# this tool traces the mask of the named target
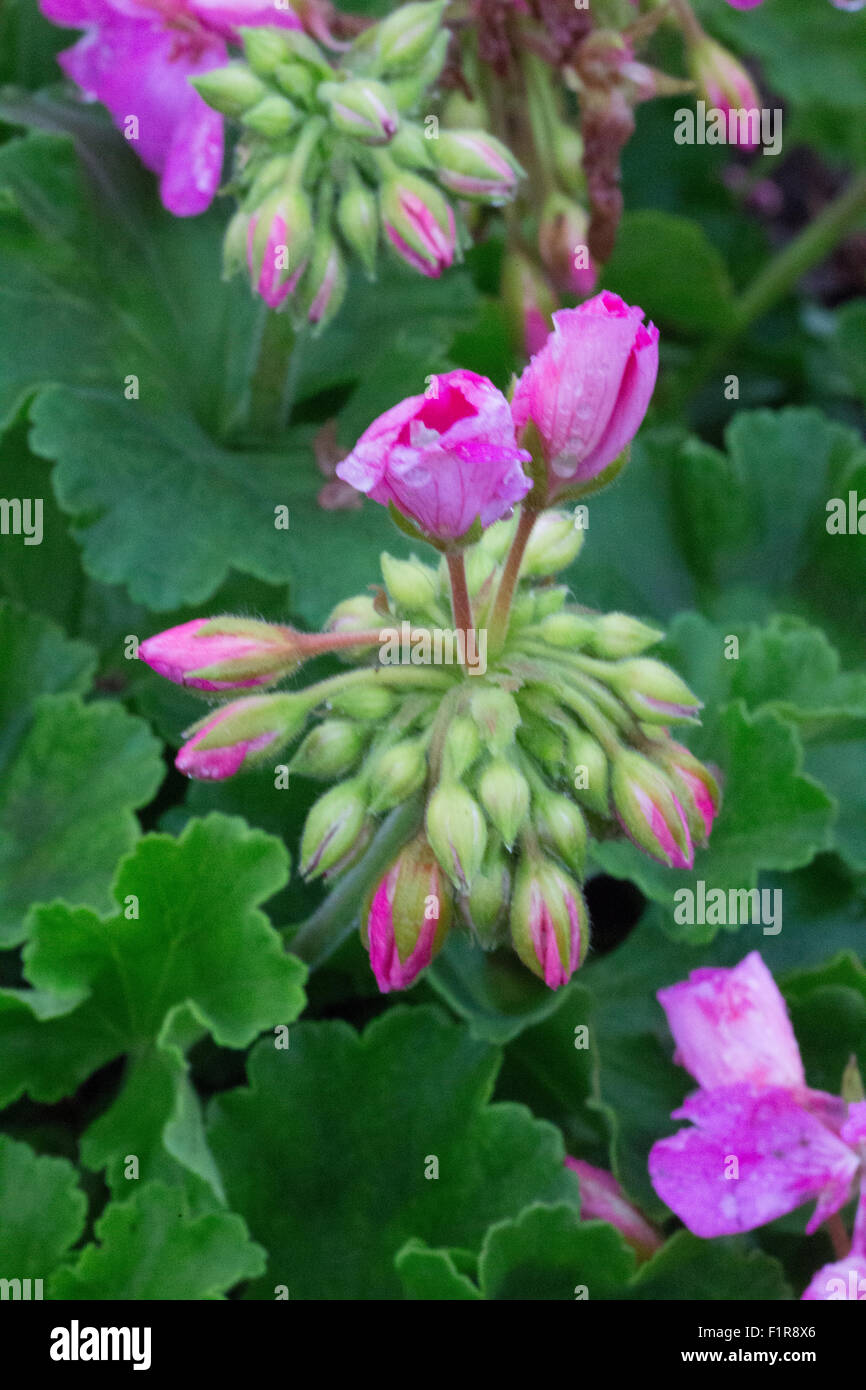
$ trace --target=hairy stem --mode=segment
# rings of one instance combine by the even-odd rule
[[[467,634],[473,628],[473,615],[468,590],[463,552],[445,553],[451,587],[452,609],[456,629]]]

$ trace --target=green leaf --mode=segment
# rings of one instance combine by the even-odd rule
[[[866,1081],[866,969],[853,951],[845,951],[820,966],[798,972],[785,978],[783,984],[809,1085],[839,1095],[843,1071],[852,1056],[857,1060],[862,1076]]]
[[[697,851],[693,870],[671,870],[642,854],[629,842],[611,840],[593,844],[593,860],[615,877],[632,879],[648,897],[665,907],[664,926],[677,940],[710,941],[722,924],[736,929],[736,924],[677,921],[674,912],[685,915],[685,901],[674,896],[685,888],[696,894],[699,880],[704,882],[708,895],[712,890],[751,889],[757,885],[759,871],[790,870],[807,865],[818,852],[830,847],[835,804],[819,785],[801,772],[802,750],[795,731],[769,710],[751,715],[740,702],[723,708],[712,744],[698,736],[692,742],[699,757],[722,768],[723,806],[714,824],[707,849]]]
[[[495,1044],[505,1043],[549,1014],[556,1006],[556,995],[525,968],[510,949],[489,953],[483,951],[464,933],[451,933],[444,949],[426,974],[425,979],[457,1014],[468,1021],[473,1036]]]
[[[836,314],[833,346],[841,367],[848,379],[854,392],[866,403],[866,303],[858,299],[853,299],[839,309]]]
[[[206,1031],[223,1047],[245,1048],[261,1030],[291,1023],[303,1007],[305,968],[285,952],[279,937],[257,906],[284,884],[288,858],[279,842],[234,820],[216,814],[189,824],[178,841],[162,835],[147,836],[121,865],[112,891],[119,910],[108,919],[57,904],[34,911],[32,936],[24,954],[26,978],[34,988],[0,993],[0,1097],[8,1102],[26,1090],[35,1100],[52,1101],[73,1091],[94,1069],[119,1056],[129,1055],[125,1088],[82,1138],[82,1157],[92,1168],[107,1166],[111,1183],[120,1183],[128,1155],[136,1156],[142,1177],[195,1173],[221,1195],[216,1173],[202,1137],[197,1098],[189,1085],[184,1054]]]
[[[281,1052],[265,1041],[255,1048],[249,1062],[250,1088],[220,1095],[213,1103],[209,1135],[232,1208],[241,1212],[269,1253],[267,1277],[253,1287],[252,1296],[271,1296],[274,1285],[287,1284],[291,1298],[368,1299],[399,1297],[394,1257],[413,1236],[434,1247],[478,1249],[490,1223],[518,1213],[529,1201],[577,1201],[577,1179],[564,1167],[562,1141],[556,1131],[516,1105],[488,1103],[499,1055],[429,1007],[396,1006],[370,1025],[360,1037],[342,1021],[301,1025],[291,1033],[291,1048]]]
[[[679,1231],[641,1267],[632,1280],[628,1296],[634,1300],[693,1300],[720,1301],[787,1300],[793,1297],[781,1265],[776,1259],[749,1248],[745,1240],[722,1239],[702,1240],[687,1231]]]
[[[65,1159],[38,1155],[25,1144],[0,1135],[0,1231],[2,1235],[0,1277],[11,1279],[47,1279],[83,1232],[87,1205],[85,1196],[78,1186],[75,1167]]]
[[[643,209],[624,213],[618,232],[615,250],[605,269],[604,283],[630,303],[640,304],[650,318],[663,326],[689,333],[706,332],[724,327],[732,317],[732,290],[725,263],[698,223],[687,218],[660,210]]]
[[[395,1259],[395,1266],[403,1285],[406,1298],[413,1300],[427,1300],[479,1301],[482,1296],[476,1284],[458,1269],[452,1251],[431,1249],[422,1241],[413,1238],[399,1251]]]
[[[5,724],[0,740],[0,766],[3,772],[0,812],[0,945],[10,946],[26,938],[24,919],[30,903],[61,898],[103,909],[110,903],[109,888],[118,857],[131,848],[140,833],[134,809],[150,801],[163,776],[160,748],[143,722],[107,701],[84,705],[76,692],[88,686],[94,655],[83,643],[70,642],[52,622],[4,604],[0,606],[0,639],[10,658],[0,676],[0,708]]]
[[[239,1216],[220,1211],[192,1217],[184,1211],[182,1194],[158,1183],[143,1185],[127,1202],[111,1201],[95,1225],[96,1241],[85,1247],[73,1268],[59,1271],[51,1281],[50,1296],[55,1299],[114,1301],[135,1300],[219,1300],[240,1281],[257,1276],[263,1268],[264,1252],[250,1240],[244,1223]]]
[[[823,785],[839,804],[839,813],[834,828],[834,848],[856,870],[866,873],[866,783],[863,776],[863,769],[866,764],[866,729],[862,729],[860,736],[838,741],[823,742],[807,750],[806,767],[809,774]]]
[[[563,1205],[552,1207],[536,1205],[524,1211],[517,1219],[503,1222],[493,1227],[487,1234],[479,1261],[480,1286],[485,1299],[514,1300],[572,1300],[579,1298],[593,1300],[619,1297],[635,1266],[635,1255],[615,1227],[600,1221],[580,1222],[574,1208]]]

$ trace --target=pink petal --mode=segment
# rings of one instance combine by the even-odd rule
[[[841,1260],[824,1266],[815,1274],[801,1297],[801,1301],[834,1301],[851,1300],[862,1301],[866,1300],[866,1255],[851,1254]]]

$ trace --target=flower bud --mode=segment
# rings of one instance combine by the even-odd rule
[[[483,949],[491,950],[503,944],[507,939],[507,910],[510,900],[511,876],[506,855],[500,845],[491,842],[488,847],[480,870],[474,879],[468,897],[463,900],[463,910]]]
[[[236,774],[242,767],[251,768],[266,761],[303,726],[309,711],[309,702],[295,695],[254,696],[232,702],[192,726],[185,732],[194,736],[180,748],[175,761],[176,768],[187,776],[202,780],[223,780]]]
[[[577,798],[598,815],[605,817],[609,815],[609,778],[608,759],[602,747],[594,737],[581,727],[572,724],[568,733],[568,755],[571,765],[568,769]]]
[[[517,734],[521,746],[553,777],[561,776],[566,755],[566,747],[563,731],[535,713],[527,710],[523,714]]]
[[[513,250],[504,257],[502,275],[502,294],[512,347],[519,357],[531,357],[543,347],[551,331],[551,316],[557,305],[547,280],[527,257]]]
[[[238,60],[221,67],[197,74],[189,79],[192,84],[207,104],[224,115],[237,118],[243,115],[245,111],[254,106],[268,94],[268,87],[245,62]]]
[[[523,774],[506,759],[500,756],[489,762],[482,772],[478,785],[479,799],[490,820],[501,836],[507,848],[511,849],[528,816],[530,800],[529,786]]]
[[[317,878],[343,858],[351,849],[362,830],[367,812],[367,806],[360,779],[356,778],[338,784],[327,792],[312,805],[306,819],[300,844],[300,873],[307,879]]]
[[[481,740],[474,722],[466,715],[458,715],[453,718],[448,726],[443,743],[442,760],[443,772],[447,780],[460,781],[481,753]]]
[[[593,629],[592,620],[583,615],[572,612],[556,612],[545,617],[540,624],[544,641],[554,647],[575,651],[588,645]]]
[[[428,804],[425,822],[428,839],[440,864],[455,886],[464,891],[468,891],[481,866],[487,840],[484,816],[479,806],[461,784],[455,781],[442,781],[435,789]]]
[[[647,1260],[663,1243],[658,1233],[628,1200],[613,1175],[582,1160],[566,1156],[565,1163],[578,1175],[580,1187],[580,1221],[603,1220],[618,1229],[635,1251],[639,1260]]]
[[[380,814],[391,809],[406,799],[422,786],[427,775],[426,740],[418,738],[402,740],[379,754],[369,770],[372,798],[370,808],[372,813]]]
[[[637,847],[668,867],[692,868],[694,852],[685,810],[664,773],[645,757],[630,749],[622,749],[612,763],[611,790],[616,815],[627,835]]]
[[[659,751],[653,750],[653,759],[661,763],[673,782],[675,792],[685,811],[692,839],[695,844],[702,846],[707,842],[720,805],[721,797],[718,783],[709,770],[683,746],[666,738],[659,746]]]
[[[597,270],[589,256],[588,243],[589,218],[586,209],[558,192],[550,195],[543,208],[538,238],[540,255],[555,288],[563,293],[583,297],[592,293],[597,279]]]
[[[743,148],[752,149],[758,145],[760,138],[760,98],[753,82],[746,70],[726,48],[704,34],[700,40],[690,45],[688,58],[690,71],[708,105],[725,113],[738,112],[753,113],[753,119],[737,118],[735,130],[737,143]]]
[[[295,287],[303,270],[312,239],[312,220],[309,201],[300,189],[289,186],[273,192],[250,217],[247,244],[247,261],[252,287],[273,310],[279,308]]]
[[[589,940],[589,922],[586,906],[578,886],[551,861],[536,855],[522,857],[516,873],[510,920],[511,939],[515,950],[525,965],[554,989],[566,984],[585,957]]]
[[[513,695],[499,686],[486,686],[472,692],[469,702],[468,709],[480,732],[485,747],[493,753],[500,753],[514,742],[515,733],[521,722],[520,709]]]
[[[403,73],[396,73],[389,78],[389,88],[400,112],[412,111],[439,76],[444,65],[450,40],[450,33],[444,30],[437,34],[416,67]]]
[[[301,28],[283,30],[282,34],[288,54],[286,61],[298,63],[307,68],[321,80],[333,76],[333,68],[325,54],[316,42]]]
[[[640,719],[649,723],[694,722],[702,704],[685,683],[671,668],[652,658],[638,657],[617,662],[610,667],[605,676],[606,682]]]
[[[494,137],[483,131],[469,130],[445,130],[433,144],[440,183],[457,197],[485,202],[495,206],[503,205],[515,196],[519,180],[525,173],[506,147]]]
[[[617,660],[637,655],[660,641],[665,633],[625,614],[614,612],[595,619],[589,645],[594,654],[602,658]]]
[[[280,64],[291,60],[294,55],[292,47],[285,32],[271,27],[254,28],[250,27],[242,27],[239,31],[246,59],[251,69],[260,77],[267,78],[272,76]]]
[[[371,965],[381,992],[407,988],[439,951],[450,928],[452,913],[450,889],[426,840],[421,835],[407,845],[376,887],[368,905],[362,930],[362,938],[370,956]]]
[[[436,278],[452,264],[456,247],[456,232],[453,212],[444,197],[426,180],[407,171],[400,171],[393,177],[389,177],[382,187],[380,197],[381,218],[385,234],[397,253],[412,267],[428,277]]]
[[[413,69],[426,57],[442,26],[442,19],[448,0],[424,0],[424,3],[413,3],[401,6],[379,24],[377,34],[377,46],[380,70],[385,73],[404,73]]]
[[[513,513],[506,518],[495,522],[483,531],[478,543],[479,548],[492,555],[497,562],[503,561],[513,541],[518,522],[517,513]]]
[[[332,611],[325,625],[325,630],[336,634],[368,632],[381,626],[382,616],[371,595],[361,594],[342,601]],[[367,652],[363,656],[366,661]]]
[[[551,790],[545,790],[533,796],[532,822],[541,843],[559,857],[582,881],[586,856],[588,833],[585,819],[578,806],[567,797]]]
[[[534,576],[547,576],[570,565],[579,555],[585,539],[585,531],[575,526],[573,517],[568,513],[560,511],[545,511],[537,520],[526,547],[520,569],[521,577]]]
[[[554,164],[562,187],[571,197],[585,201],[587,194],[587,182],[583,167],[584,143],[579,131],[570,126],[558,124],[553,145]]]
[[[359,178],[354,177],[339,196],[336,212],[337,225],[346,244],[357,255],[370,278],[374,276],[379,233],[378,204],[375,195]]]
[[[296,634],[289,628],[256,621],[226,616],[209,619],[195,619],[155,635],[139,645],[139,656],[158,674],[179,685],[209,693],[267,686],[297,668],[302,660]]]
[[[435,169],[435,161],[431,152],[431,142],[417,123],[402,121],[389,146],[388,154],[397,164],[408,168],[428,171]]]
[[[302,118],[302,112],[289,99],[274,92],[270,92],[259,102],[245,111],[241,118],[243,125],[268,139],[275,140],[285,136],[299,124]]]
[[[561,611],[569,595],[569,589],[565,586],[547,586],[535,592],[535,618],[540,621],[552,614]]]
[[[474,599],[479,595],[493,574],[496,568],[496,562],[492,556],[477,545],[473,545],[466,551],[465,564],[467,587],[470,597]]]
[[[354,722],[342,719],[325,719],[308,733],[293,756],[290,766],[291,771],[304,776],[330,780],[344,776],[357,762],[363,750],[365,740],[362,729]]]
[[[399,126],[399,114],[391,93],[385,85],[375,80],[357,78],[341,83],[323,83],[317,94],[327,105],[329,118],[335,128],[345,134],[373,145],[388,143]]]
[[[347,276],[344,260],[335,239],[325,226],[316,237],[312,254],[301,279],[292,302],[293,317],[299,325],[308,324],[314,327],[315,338],[335,316],[342,304],[347,288]]]
[[[398,697],[381,683],[375,683],[371,680],[370,684],[360,684],[334,693],[329,700],[331,708],[353,719],[377,721],[384,719],[394,710],[398,702]]]
[[[388,592],[399,608],[424,614],[435,613],[438,606],[438,585],[435,571],[414,557],[408,561],[396,558],[385,552],[380,558],[382,572]]]
[[[274,79],[281,92],[289,98],[303,106],[309,107],[313,104],[318,85],[318,77],[312,69],[300,62],[293,60],[279,65],[274,73]]]

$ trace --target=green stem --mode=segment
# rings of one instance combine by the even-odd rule
[[[489,643],[493,657],[498,656],[504,646],[507,635],[512,600],[519,577],[524,552],[539,512],[524,505],[521,512],[516,533],[507,557],[491,616],[489,628]]]
[[[379,683],[391,688],[404,686],[446,690],[455,684],[447,674],[412,666],[380,666],[374,668],[366,667],[359,670],[331,677],[309,686],[297,693],[314,697],[314,704],[348,687],[366,683]]]
[[[364,899],[416,830],[420,822],[422,801],[419,795],[397,806],[382,823],[362,859],[341,881],[306,921],[301,924],[289,942],[290,950],[313,968],[322,964],[350,934],[354,928]]]
[[[736,301],[730,323],[696,354],[682,381],[674,403],[678,406],[697,391],[725,353],[750,325],[791,292],[805,273],[825,259],[839,242],[866,218],[866,172],[853,179],[846,189],[825,207],[819,216],[774,256]]]
[[[451,588],[452,606],[455,628],[467,635],[473,627],[473,615],[468,590],[464,556],[462,551],[446,552],[446,560]]]
[[[266,310],[267,316],[262,330],[257,362],[251,384],[250,395],[249,422],[254,432],[268,438],[276,438],[286,429],[292,394],[287,388],[294,383],[297,367],[295,363],[295,335],[287,315]]]

